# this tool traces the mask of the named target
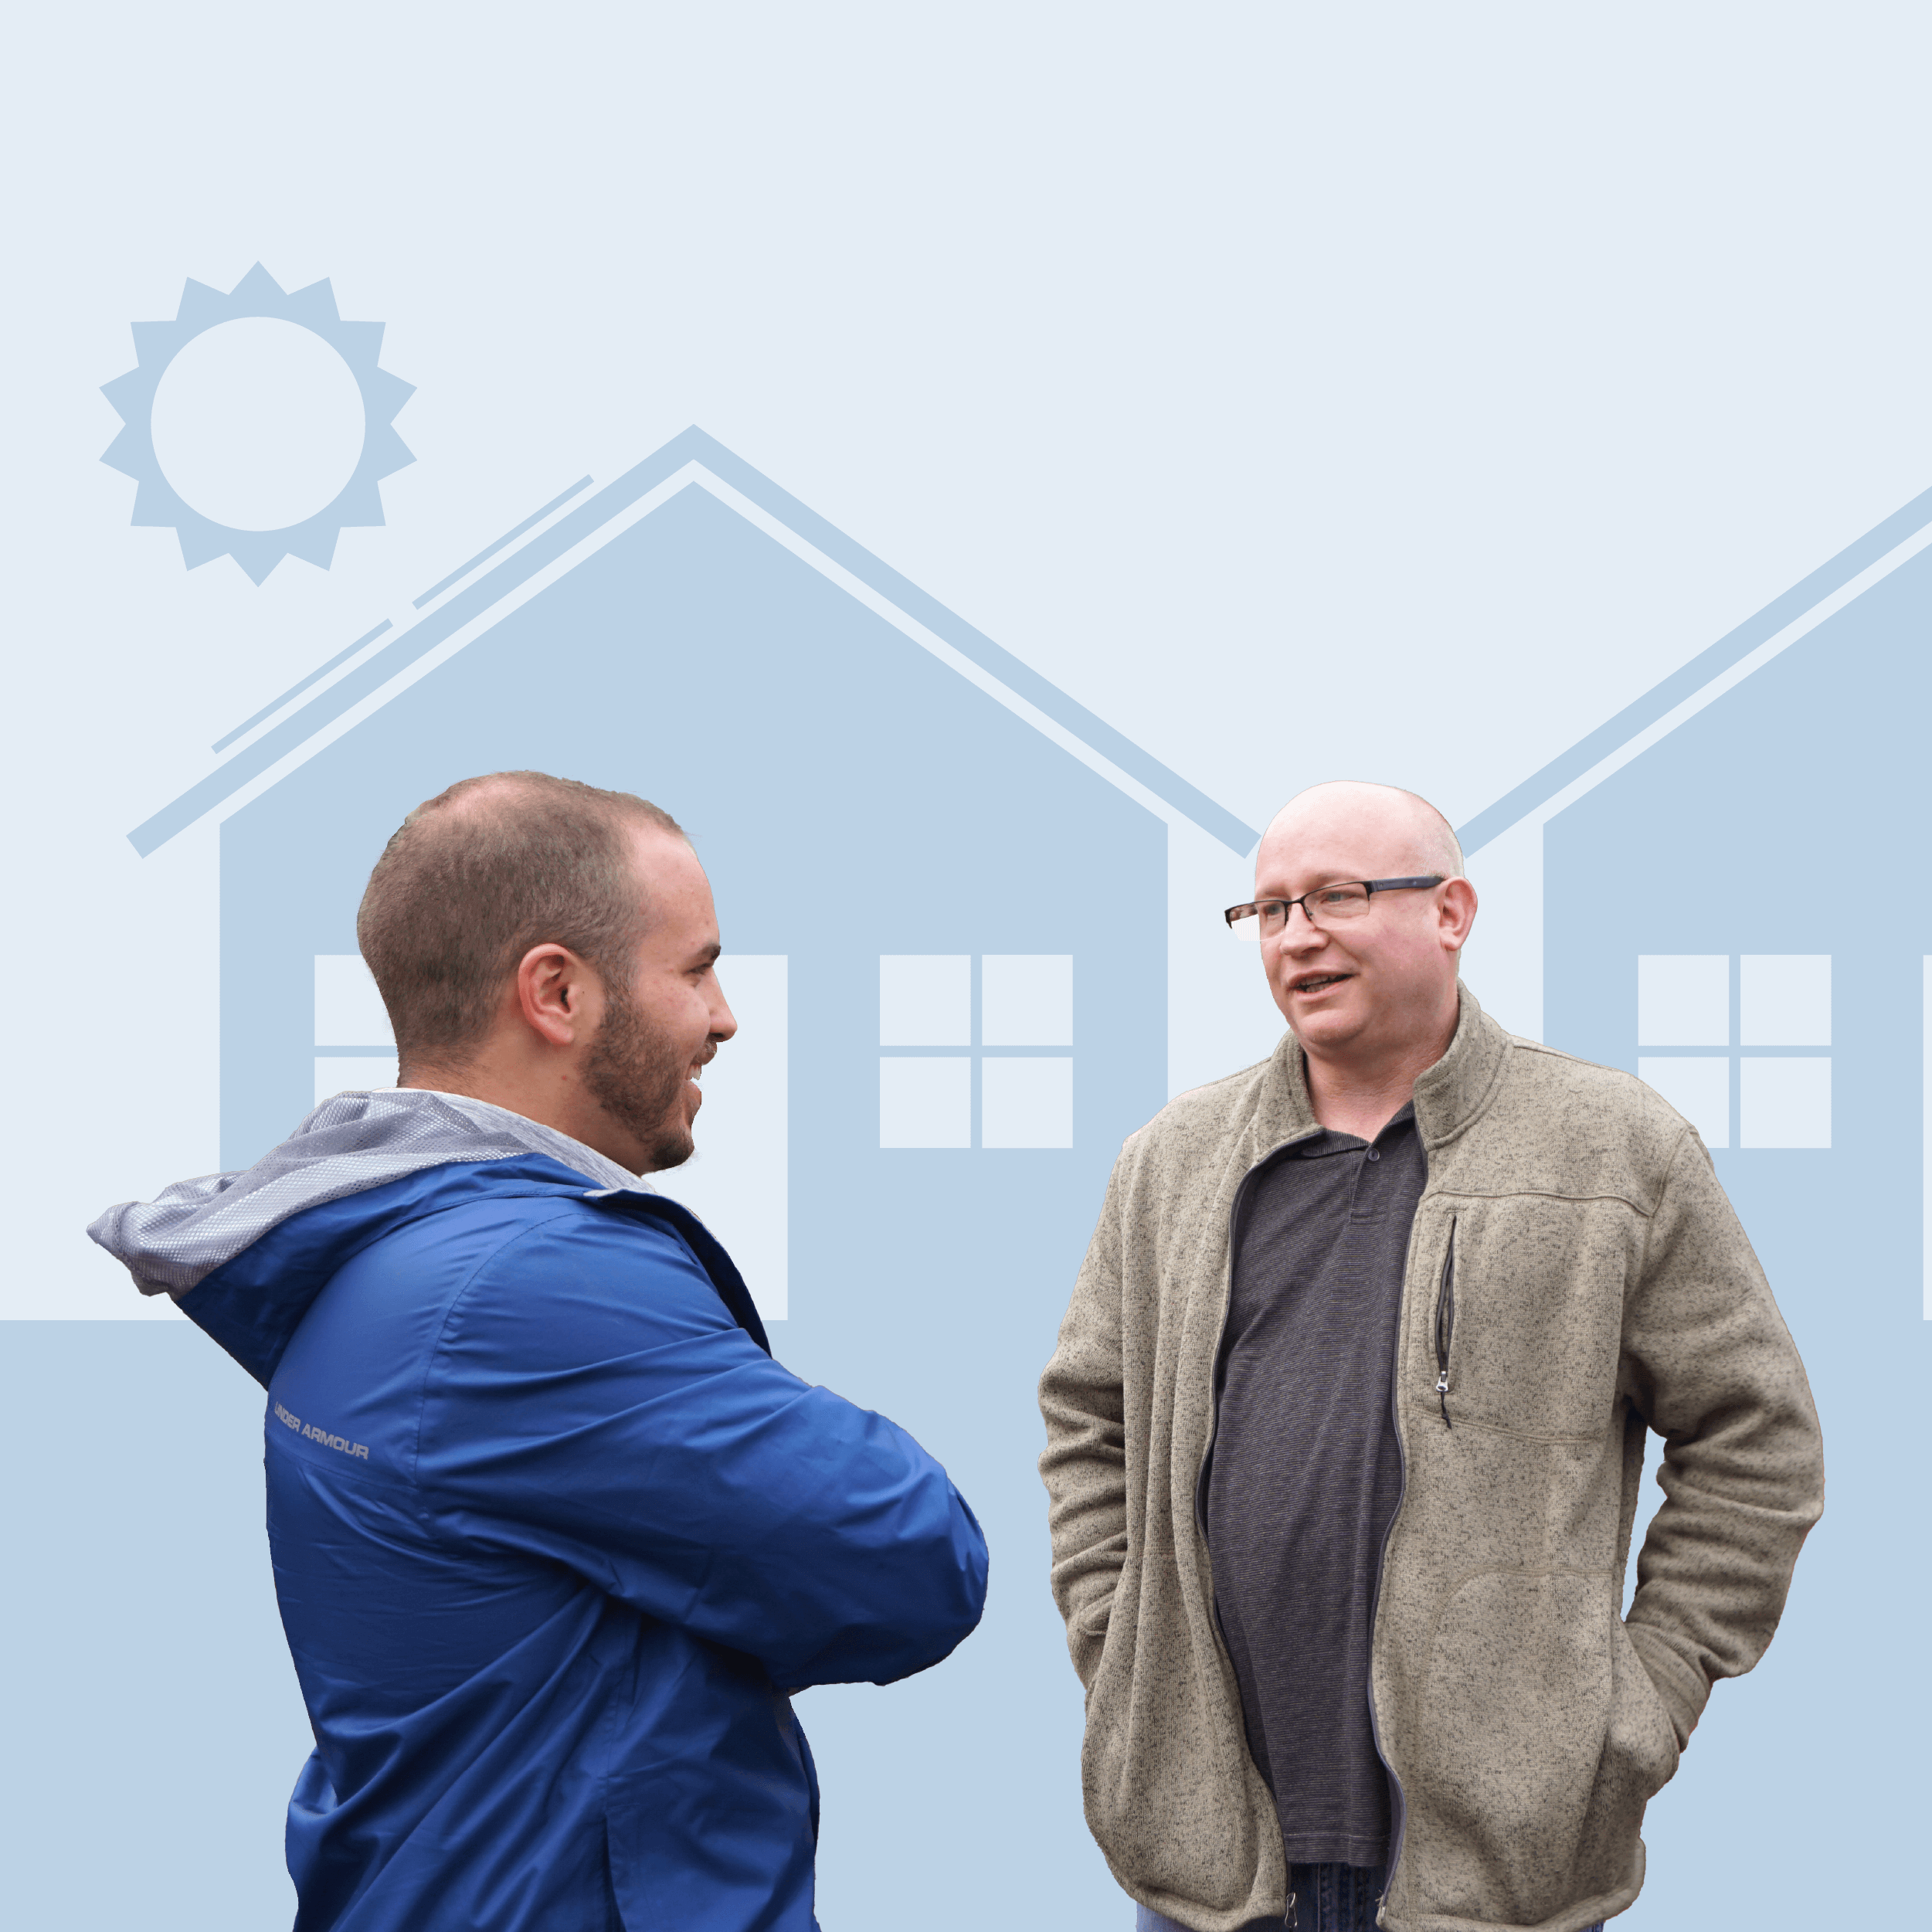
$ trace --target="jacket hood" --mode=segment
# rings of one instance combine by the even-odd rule
[[[639,1179],[570,1137],[489,1103],[419,1088],[339,1094],[312,1111],[287,1139],[246,1170],[202,1176],[176,1183],[151,1203],[126,1202],[108,1208],[87,1229],[90,1238],[126,1265],[141,1293],[181,1297],[283,1222],[309,1209],[391,1183],[428,1168],[543,1153],[604,1188],[645,1188]]]
[[[89,1236],[127,1266],[141,1293],[166,1295],[264,1384],[304,1312],[329,1278],[355,1252],[403,1222],[481,1192],[547,1193],[589,1199],[674,1226],[692,1248],[737,1319],[766,1347],[764,1330],[736,1268],[698,1218],[595,1150],[558,1132],[487,1102],[423,1089],[340,1094],[314,1110],[287,1139],[246,1170],[204,1176],[175,1183],[152,1202],[117,1204],[88,1227]]]

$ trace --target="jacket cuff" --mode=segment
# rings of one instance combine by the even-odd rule
[[[1648,1625],[1626,1622],[1625,1628],[1632,1645],[1664,1701],[1676,1731],[1679,1751],[1684,1749],[1710,1695],[1711,1685],[1699,1671],[1682,1659],[1659,1632]]]

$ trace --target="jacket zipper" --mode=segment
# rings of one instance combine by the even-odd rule
[[[1370,1618],[1371,1642],[1367,1692],[1372,1741],[1391,1788],[1393,1819],[1390,1847],[1381,1894],[1375,1906],[1377,1926],[1386,1924],[1387,1900],[1399,1865],[1406,1831],[1406,1793],[1384,1750],[1375,1703],[1373,1675],[1374,1637],[1379,1618],[1380,1598],[1387,1547],[1407,1496],[1407,1460],[1401,1426],[1403,1328],[1398,1313],[1394,1360],[1390,1385],[1390,1419],[1397,1446],[1400,1478],[1397,1503],[1385,1529],[1377,1556]],[[1419,1220],[1423,1200],[1418,1200],[1417,1217]],[[1455,1222],[1451,1217],[1452,1253]],[[1408,1265],[1404,1263],[1405,1293]],[[1425,1165],[1424,1200],[1428,1190]],[[1411,1246],[1414,1245],[1412,1224]]]
[[[1210,1368],[1210,1418],[1207,1439],[1197,1471],[1194,1490],[1194,1510],[1197,1533],[1206,1545],[1205,1488],[1218,1428],[1218,1390],[1215,1385],[1227,1323],[1231,1306],[1231,1278],[1234,1248],[1234,1230],[1246,1190],[1262,1166],[1294,1141],[1288,1141],[1272,1150],[1250,1167],[1238,1187],[1229,1210],[1227,1258],[1224,1272],[1223,1296]],[[1299,1923],[1296,1894],[1291,1889],[1287,1892],[1282,1922],[1287,1932],[1294,1932]],[[1372,1730],[1374,1723],[1372,1695],[1370,1713]],[[1309,1137],[1305,1134],[1295,1136],[1296,1140]]]
[[[1455,1316],[1454,1281],[1455,1217],[1451,1217],[1448,1240],[1439,1285],[1435,1322],[1435,1344],[1439,1374],[1435,1387],[1445,1428],[1452,1426],[1446,1402],[1449,1388],[1449,1360]]]
[[[1391,1379],[1391,1421],[1396,1433],[1401,1476],[1397,1505],[1384,1533],[1378,1557],[1371,1615],[1371,1652],[1367,1699],[1373,1741],[1393,1790],[1393,1828],[1382,1895],[1377,1905],[1377,1924],[1385,1924],[1387,1897],[1399,1865],[1406,1829],[1406,1795],[1384,1752],[1375,1706],[1373,1672],[1373,1642],[1387,1549],[1406,1497],[1407,1461],[1401,1424],[1403,1338],[1398,1320],[1394,1371]],[[1446,1405],[1448,1352],[1453,1330],[1453,1263],[1456,1217],[1452,1214],[1435,1312],[1435,1338],[1438,1369],[1437,1390],[1446,1426],[1449,1421]],[[1423,1202],[1418,1201],[1418,1219]]]

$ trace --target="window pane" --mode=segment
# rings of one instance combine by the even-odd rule
[[[1744,955],[1740,960],[1740,1013],[1741,1044],[1826,1046],[1831,1045],[1831,955],[1765,956]]]
[[[314,956],[314,1044],[318,1046],[375,1046],[393,1044],[391,1024],[371,974],[359,953]]]
[[[1069,955],[987,955],[982,960],[982,1042],[986,1045],[1072,1045],[1073,957]]]
[[[1642,1045],[1730,1045],[1729,955],[1638,956],[1638,1044]]]
[[[697,1153],[684,1166],[652,1174],[652,1185],[697,1214],[720,1239],[739,1268],[762,1318],[785,1319],[788,1312],[788,962],[786,956],[725,954],[718,963],[717,976],[739,1028],[705,1068],[701,1085],[705,1097],[693,1129]]]
[[[969,1045],[971,1042],[971,961],[969,955],[881,956],[880,961],[880,1045]]]
[[[1829,1148],[1831,1145],[1831,1061],[1825,1057],[1744,1058],[1740,1061],[1740,1146],[1747,1148]]]
[[[989,1058],[982,1061],[982,1146],[986,1148],[1071,1148],[1073,1145],[1072,1059],[1066,1058]]]
[[[1728,1058],[1683,1057],[1639,1058],[1638,1075],[1684,1115],[1697,1130],[1708,1148],[1727,1148],[1730,1143]]]
[[[966,1148],[971,1146],[971,1060],[963,1056],[939,1058],[905,1056],[880,1059],[880,1146],[882,1149]]]

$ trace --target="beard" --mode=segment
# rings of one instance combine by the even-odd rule
[[[650,1150],[641,1172],[659,1171],[681,1165],[691,1156],[695,1146],[685,1118],[681,1093],[690,1064],[669,1042],[653,1033],[624,988],[609,987],[601,1024],[584,1065],[585,1085],[604,1109]]]

